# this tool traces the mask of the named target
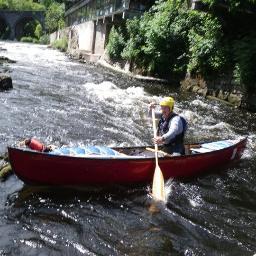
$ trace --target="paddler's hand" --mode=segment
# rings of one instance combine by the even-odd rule
[[[153,138],[153,143],[156,144],[163,144],[164,140],[161,136],[156,136],[158,137]]]

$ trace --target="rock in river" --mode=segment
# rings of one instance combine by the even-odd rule
[[[13,88],[12,82],[12,78],[8,75],[1,73],[0,74],[0,90],[8,90]]]

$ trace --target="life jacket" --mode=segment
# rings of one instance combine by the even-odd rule
[[[158,136],[161,136],[167,133],[169,129],[169,124],[174,117],[179,116],[182,122],[183,127],[183,131],[179,134],[174,137],[168,144],[163,144],[168,147],[171,146],[173,147],[173,151],[175,152],[183,150],[184,144],[183,146],[184,140],[184,136],[187,129],[187,121],[181,116],[175,113],[173,113],[166,119],[164,119],[163,116],[161,118],[158,124],[158,130],[157,132]]]
[[[32,138],[32,139],[29,140],[26,144],[30,149],[42,152],[46,149],[45,148],[44,144],[43,144],[37,140]]]

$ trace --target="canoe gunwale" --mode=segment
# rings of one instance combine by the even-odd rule
[[[82,159],[95,161],[110,161],[108,160],[114,161],[112,160],[119,161],[146,161],[155,160],[155,156],[149,157],[144,157],[138,156],[140,157],[133,156],[129,157],[123,156],[125,157],[119,156],[121,157],[97,156],[85,156],[81,157],[79,156],[50,154],[46,152],[40,152],[33,150],[32,150],[25,148],[21,148],[13,146],[8,146],[8,153],[10,149],[11,150],[14,150],[21,151],[28,154],[42,155],[47,157],[56,158],[54,157],[59,158],[60,157],[64,159],[77,159],[82,160]],[[175,160],[194,157],[201,157],[202,155],[206,156],[218,153],[227,151],[232,149],[230,148],[234,148],[247,141],[247,136],[236,143],[225,148],[213,150],[214,151],[193,154],[176,156],[168,157],[159,157],[160,161],[167,161],[171,159]],[[123,150],[142,149],[142,150],[147,148],[145,147],[152,147],[152,144],[151,146],[125,147],[114,147],[111,149],[118,150]],[[194,143],[191,145],[200,145],[204,143],[202,143]],[[188,146],[190,145],[189,143]]]

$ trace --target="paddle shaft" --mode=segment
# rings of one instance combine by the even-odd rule
[[[158,146],[156,142],[155,145],[155,163],[156,165],[154,174],[153,179],[152,190],[152,194],[154,199],[160,201],[164,201],[166,200],[165,195],[164,180],[163,175],[158,163]],[[153,124],[154,138],[158,137],[157,136],[157,132],[155,118],[155,112],[153,108],[152,110],[152,120]]]
[[[158,137],[157,136],[156,122],[155,115],[155,111],[153,107],[152,112],[152,116],[153,128],[154,138]],[[158,147],[157,143],[154,144],[155,150],[155,158],[156,166],[158,166]]]

